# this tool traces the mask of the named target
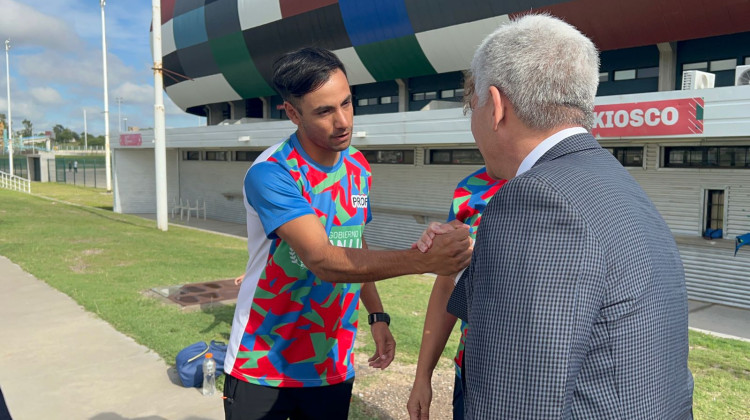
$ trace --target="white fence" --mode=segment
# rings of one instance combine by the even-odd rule
[[[29,193],[31,192],[31,182],[27,179],[23,178],[0,171],[0,188],[8,189],[18,191]]]

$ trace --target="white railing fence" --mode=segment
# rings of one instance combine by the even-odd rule
[[[0,171],[0,188],[29,193],[31,192],[31,182],[27,179],[23,178],[4,172]]]

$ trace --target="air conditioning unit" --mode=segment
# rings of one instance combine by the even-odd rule
[[[741,65],[736,67],[735,80],[735,86],[746,86],[750,85],[750,65]]]
[[[682,82],[682,90],[708,89],[714,87],[715,75],[711,73],[694,70],[683,71]]]

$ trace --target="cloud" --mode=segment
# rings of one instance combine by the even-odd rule
[[[122,98],[122,101],[126,103],[141,104],[153,104],[154,98],[154,89],[152,85],[142,84],[138,85],[130,82],[126,82],[112,91],[112,96]]]
[[[59,18],[45,14],[25,4],[12,0],[0,0],[0,27],[2,31],[0,36],[11,39],[11,49],[15,46],[27,46],[42,47],[65,51],[71,51],[81,47],[83,42],[70,27],[66,22]]]
[[[58,91],[50,87],[43,87],[39,88],[32,88],[30,94],[38,103],[42,104],[53,105],[63,103],[63,99]]]

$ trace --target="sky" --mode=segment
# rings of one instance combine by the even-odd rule
[[[24,118],[32,121],[34,133],[51,130],[57,123],[79,133],[84,131],[84,109],[86,109],[88,134],[104,135],[104,95],[103,78],[101,8],[99,0],[0,0],[0,54],[3,54],[0,83],[0,113],[8,114],[5,49],[4,41],[9,38],[11,47],[9,53],[11,107],[14,131],[21,130]],[[119,124],[143,128],[153,127],[154,82],[149,30],[152,16],[151,0],[107,0],[105,6],[110,136],[116,136]],[[205,125],[205,119],[182,112],[164,92],[167,128]],[[122,98],[118,110],[117,98]]]

